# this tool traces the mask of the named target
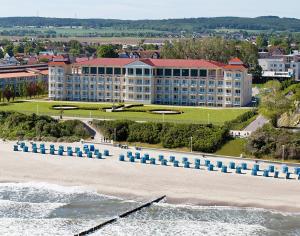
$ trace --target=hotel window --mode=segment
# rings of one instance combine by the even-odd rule
[[[148,80],[144,80],[144,84],[146,85],[150,85],[150,80],[146,79]]]
[[[113,68],[109,67],[108,67],[106,69],[106,74],[110,74],[109,75],[113,74]]]
[[[180,69],[173,69],[173,76],[180,76]]]
[[[116,75],[120,75],[121,73],[121,68],[114,68],[114,74]]]
[[[122,68],[122,74],[125,75],[126,73],[126,68]]]
[[[199,92],[200,90],[200,93],[205,93],[205,89],[204,88],[200,88]]]
[[[233,84],[230,82],[226,82],[226,86],[231,86]]]
[[[202,86],[206,84],[206,81],[202,80],[200,81],[200,85],[202,85]]]
[[[227,88],[226,92],[227,94],[231,94],[231,90],[228,90]]]
[[[163,76],[164,73],[162,72],[164,72],[163,69],[157,69],[157,76]]]
[[[237,78],[241,78],[241,74],[239,73],[237,73],[236,76]]]
[[[147,76],[151,75],[150,74],[150,69],[145,69],[144,71],[144,75]]]
[[[218,93],[223,93],[223,89],[218,89]]]
[[[197,86],[197,81],[196,80],[192,80],[191,83],[191,85],[195,86],[196,84]]]
[[[214,86],[215,84],[215,82],[213,81],[209,81],[209,86]]]
[[[214,89],[209,89],[209,93],[214,93]]]
[[[194,77],[198,77],[198,70],[192,69],[191,72],[191,76]]]
[[[170,69],[165,69],[165,76],[172,76],[172,70]]]
[[[89,67],[83,67],[82,69],[82,73],[85,74],[89,74]]]
[[[207,77],[207,70],[200,70],[200,77]]]
[[[240,95],[240,90],[235,90],[235,93],[238,95]]]
[[[226,73],[226,77],[231,77],[233,75],[230,73]]]
[[[182,69],[182,76],[189,76],[189,69]]]
[[[223,99],[223,97],[218,97],[218,99],[217,97],[218,101],[222,101]]]
[[[216,76],[216,70],[209,70],[209,76],[214,77]]]
[[[235,82],[235,86],[238,87],[240,87],[241,83],[240,85],[240,82]]]
[[[134,69],[133,68],[129,68],[128,70],[128,74],[131,75],[135,74],[134,73]]]
[[[218,81],[218,85],[221,86],[223,85],[223,81]]]
[[[97,68],[95,67],[91,67],[90,69],[90,73],[93,74],[97,74]]]
[[[103,67],[99,67],[98,70],[98,74],[103,74],[101,75],[105,74],[105,68]]]
[[[136,75],[142,75],[142,69],[141,68],[137,68],[136,71]]]

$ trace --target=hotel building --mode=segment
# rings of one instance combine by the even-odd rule
[[[118,102],[173,105],[192,106],[235,107],[246,106],[251,102],[252,92],[252,78],[247,69],[240,60],[236,58],[232,60],[227,64],[212,61],[200,60],[156,59],[143,59],[100,58],[73,64],[69,64],[65,62],[53,62],[49,64],[49,98],[53,100],[83,101],[104,102]]]
[[[19,92],[20,86],[20,85],[24,84],[43,82],[47,84],[48,82],[48,65],[46,64],[38,64],[36,65],[30,65],[10,66],[0,67],[0,91],[2,91],[8,86],[13,86],[17,94]]]

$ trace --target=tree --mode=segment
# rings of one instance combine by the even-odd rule
[[[10,56],[13,56],[14,55],[13,50],[14,47],[12,43],[9,44],[4,47],[4,49],[5,55],[6,53]]]
[[[13,54],[16,55],[20,53],[24,53],[24,48],[22,44],[18,44],[20,45],[15,45],[13,49]]]
[[[97,48],[97,57],[106,58],[114,58],[118,57],[118,54],[113,46],[114,45],[102,45]]]
[[[257,47],[260,48],[266,48],[268,45],[268,41],[265,35],[261,34],[262,35],[257,36],[256,41]]]
[[[10,101],[10,100],[13,96],[13,91],[12,91],[10,86],[7,85],[4,90],[3,95],[7,100],[9,103]]]
[[[2,50],[0,48],[0,59],[4,57],[4,54]]]
[[[72,48],[71,50],[70,48],[69,54],[73,56],[74,57],[76,57],[80,55],[80,51],[81,50],[77,49]]]

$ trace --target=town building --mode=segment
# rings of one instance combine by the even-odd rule
[[[12,66],[0,67],[0,91],[2,91],[8,86],[13,86],[17,94],[19,89],[21,89],[21,85],[25,84],[26,83],[28,84],[32,82],[34,83],[43,82],[47,84],[48,82],[48,64],[39,64],[35,65],[30,65]]]
[[[134,102],[149,104],[179,105],[188,106],[234,107],[238,107],[245,106],[251,103],[252,93],[252,78],[243,62],[236,58],[225,64],[213,61],[199,60],[155,59],[132,59],[110,58],[99,58],[72,64],[65,62],[53,62],[49,63],[49,98],[53,100],[108,102],[125,102],[129,103]]]
[[[293,53],[287,55],[279,53],[275,54],[270,54],[267,58],[264,54],[264,58],[260,58],[259,60],[259,64],[262,68],[263,70],[262,77],[268,79],[278,79],[282,80],[287,79],[292,79],[292,78],[298,81],[300,80],[300,55],[299,51],[293,51]]]

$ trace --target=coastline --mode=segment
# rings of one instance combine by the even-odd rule
[[[259,177],[254,177],[248,174],[240,175],[230,173],[224,174],[219,171],[209,172],[203,167],[199,170],[160,166],[144,165],[139,163],[119,162],[118,157],[120,153],[124,153],[128,151],[112,147],[97,145],[100,150],[110,149],[112,156],[104,160],[88,159],[83,159],[75,157],[65,157],[18,152],[13,152],[13,142],[4,142],[0,141],[0,182],[31,182],[56,184],[66,186],[83,186],[94,190],[101,194],[118,197],[124,199],[140,201],[146,201],[162,195],[167,195],[166,203],[174,204],[204,206],[227,206],[245,208],[261,208],[283,212],[300,213],[300,204],[298,200],[300,195],[299,180],[290,180]],[[225,163],[230,163],[230,159],[215,158],[209,157],[211,161],[221,160]],[[154,157],[158,156],[157,151],[142,151],[150,154]],[[67,146],[83,146],[77,142],[73,144],[63,144]],[[182,155],[175,154],[178,160]],[[195,158],[196,156],[192,154],[188,158]],[[172,154],[166,151],[166,157]]]

